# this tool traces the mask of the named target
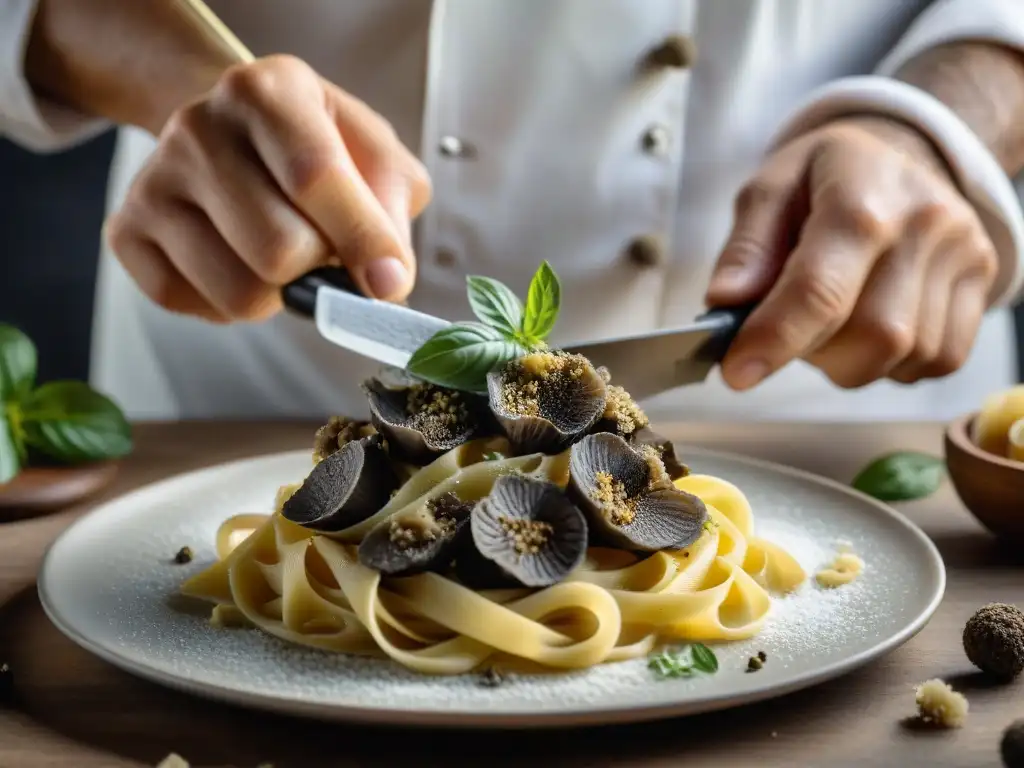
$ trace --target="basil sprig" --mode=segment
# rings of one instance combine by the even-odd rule
[[[470,392],[486,391],[486,376],[493,369],[534,349],[544,348],[546,339],[554,328],[560,308],[561,293],[559,280],[550,265],[544,261],[531,280],[525,305],[510,288],[495,279],[475,275],[467,277],[467,290],[470,306],[479,321],[454,323],[433,335],[411,357],[406,369],[410,374],[437,385]]]
[[[942,458],[919,452],[903,451],[886,454],[874,460],[858,473],[852,482],[852,487],[877,499],[888,502],[897,502],[914,500],[929,496],[939,488],[945,475],[945,463]]]
[[[36,387],[37,350],[29,337],[13,326],[0,324],[0,468],[0,484],[10,481],[29,463],[33,454],[44,456],[59,463],[71,464],[117,458],[127,455],[132,449],[131,428],[118,406],[109,398],[95,391],[84,382],[72,381],[52,382]]]
[[[714,652],[704,644],[696,643],[691,646],[684,646],[680,648],[669,648],[650,656],[648,660],[648,666],[658,677],[665,679],[691,677],[699,673],[711,675],[716,673],[719,668],[719,662]]]

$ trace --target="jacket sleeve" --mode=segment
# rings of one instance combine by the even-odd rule
[[[107,122],[56,104],[34,93],[26,79],[24,68],[25,53],[38,0],[0,0],[0,135],[28,149],[38,152],[52,152],[66,149],[93,137],[109,126]]]
[[[831,82],[811,93],[773,138],[774,145],[845,114],[871,112],[885,114],[914,125],[933,140],[949,164],[964,195],[974,205],[999,256],[1000,264],[992,305],[999,306],[1017,300],[1024,283],[1024,219],[1020,197],[1011,180],[982,141],[951,109],[924,91],[892,77],[907,62],[932,47],[959,41],[992,41],[1024,51],[1024,0],[937,0],[917,18],[890,53],[880,62],[873,75],[844,78]]]

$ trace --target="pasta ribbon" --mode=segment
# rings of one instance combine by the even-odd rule
[[[584,562],[562,582],[543,589],[475,591],[440,573],[425,573],[405,578],[385,578],[357,561],[357,543],[374,526],[394,514],[404,514],[453,489],[467,502],[485,497],[500,475],[516,472],[565,487],[568,481],[568,452],[556,456],[530,455],[484,462],[486,452],[502,450],[501,441],[470,441],[414,472],[381,512],[346,530],[324,536],[285,520],[279,509],[293,488],[286,486],[278,495],[276,511],[270,515],[241,514],[222,522],[216,536],[217,561],[182,584],[182,593],[214,603],[212,619],[217,625],[250,625],[289,642],[341,653],[384,656],[421,673],[442,675],[467,673],[500,659],[503,665],[533,670],[567,670],[643,656],[660,643],[734,641],[756,636],[770,613],[772,593],[789,593],[808,579],[798,562],[780,547],[754,536],[754,516],[747,498],[734,484],[710,475],[692,475],[676,480],[676,487],[702,498],[709,511],[709,524],[700,538],[684,550],[639,554],[592,546]]]

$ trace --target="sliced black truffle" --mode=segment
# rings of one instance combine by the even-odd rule
[[[491,409],[518,455],[541,452],[551,454],[561,452],[592,427],[605,410],[606,384],[588,360],[582,356],[548,351],[532,353],[512,361],[488,375],[488,395]]]
[[[483,405],[472,395],[424,383],[420,383],[404,388],[393,388],[386,386],[376,379],[371,379],[362,386],[368,398],[373,424],[388,442],[389,453],[396,459],[421,466],[476,436],[480,425],[479,415]]]
[[[355,420],[340,416],[332,416],[316,433],[313,451],[313,459],[316,464],[339,450],[346,444],[372,435],[375,430],[369,422],[359,420]]]
[[[441,570],[450,565],[454,557],[459,539],[466,528],[474,503],[462,501],[456,494],[449,492],[430,500],[424,509],[402,517],[394,516],[377,525],[362,541],[358,549],[358,557],[361,564],[388,576],[407,576],[430,570]]]
[[[542,587],[557,583],[582,563],[586,553],[588,536],[587,524],[580,510],[553,484],[516,475],[505,475],[496,481],[489,495],[477,503],[469,520],[473,545],[478,554],[515,582],[525,587]]]
[[[569,493],[584,513],[595,536],[611,545],[644,551],[684,549],[699,537],[708,518],[706,507],[699,498],[674,487],[657,450],[651,446],[643,446],[636,450],[620,437],[609,433],[598,433],[586,437],[571,448]]]
[[[317,463],[302,484],[283,504],[281,512],[286,519],[310,529],[325,532],[341,531],[373,515],[386,505],[400,481],[383,446],[379,434],[344,444],[341,449]]]
[[[657,433],[647,425],[630,434],[628,439],[631,446],[638,450],[646,446],[651,446],[657,450],[667,473],[672,480],[690,475],[690,469],[678,459],[673,442]]]

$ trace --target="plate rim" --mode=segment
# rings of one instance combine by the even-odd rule
[[[76,519],[48,545],[37,573],[37,595],[49,622],[76,645],[124,672],[170,689],[241,707],[319,720],[363,724],[461,729],[560,728],[636,723],[707,713],[781,697],[840,677],[895,650],[916,636],[930,622],[945,596],[948,572],[939,549],[923,530],[895,508],[834,479],[805,470],[754,457],[679,442],[676,448],[692,454],[733,462],[818,485],[868,504],[883,516],[900,526],[927,551],[935,580],[935,590],[926,606],[897,632],[855,654],[817,670],[798,673],[783,682],[767,682],[744,692],[705,696],[700,699],[627,706],[608,704],[582,709],[532,712],[475,709],[435,711],[423,707],[357,706],[311,702],[299,696],[239,690],[230,686],[182,677],[125,657],[88,637],[62,619],[49,598],[48,577],[57,548],[112,505],[130,503],[133,497],[156,492],[187,477],[200,478],[260,460],[283,459],[309,453],[300,449],[257,454],[175,474],[142,486],[103,502]]]

